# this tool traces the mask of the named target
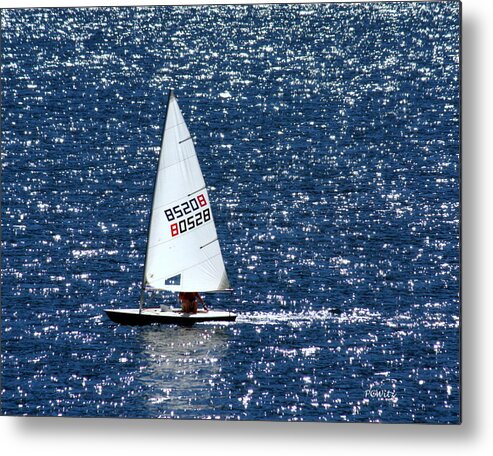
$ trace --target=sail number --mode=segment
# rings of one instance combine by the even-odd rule
[[[208,204],[203,193],[198,196],[164,211],[168,221],[169,222],[177,221],[170,225],[171,233],[172,237],[176,236],[190,230],[207,222],[211,219],[210,208],[201,209]]]
[[[194,228],[210,220],[210,209],[208,208],[203,211],[192,215],[185,219],[183,219],[176,223],[170,225],[172,237],[176,236]]]

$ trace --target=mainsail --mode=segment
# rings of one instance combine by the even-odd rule
[[[145,265],[143,287],[148,288],[173,291],[217,291],[229,289],[229,283],[218,240],[208,194],[192,140],[173,91],[170,91],[152,206]]]

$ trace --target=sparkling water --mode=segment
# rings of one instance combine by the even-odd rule
[[[386,3],[192,7],[18,9],[2,10],[2,114],[2,413],[6,415],[199,418],[257,420],[457,423],[460,419],[459,360],[459,32],[459,2],[411,3]],[[211,309],[238,312],[235,324],[200,324],[188,329],[176,326],[125,327],[113,324],[103,309],[138,307],[152,191],[169,87],[173,87],[194,140],[209,193],[226,266],[234,293],[204,296]],[[176,296],[166,293],[147,297],[147,305],[176,304]]]

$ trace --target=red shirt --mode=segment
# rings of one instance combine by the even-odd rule
[[[196,299],[197,293],[195,292],[180,292],[179,294],[179,298],[183,300],[187,300],[192,302]]]

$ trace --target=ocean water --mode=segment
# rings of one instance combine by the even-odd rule
[[[5,9],[1,13],[2,273],[1,414],[10,415],[306,421],[456,423],[460,422],[459,91],[459,2],[242,6],[43,9]],[[211,308],[238,312],[236,323],[177,326],[124,327],[114,324],[104,315],[104,309],[138,306],[151,198],[168,88],[173,87],[194,140],[210,196],[226,266],[234,293],[204,296]],[[169,293],[149,297],[149,306],[176,300]]]

